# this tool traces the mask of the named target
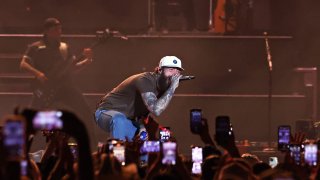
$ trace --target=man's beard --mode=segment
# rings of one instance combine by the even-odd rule
[[[170,77],[166,77],[163,73],[161,73],[158,79],[158,82],[157,83],[159,92],[161,92],[161,94],[166,91],[169,87],[171,83],[171,79]]]

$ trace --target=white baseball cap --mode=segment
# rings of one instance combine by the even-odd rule
[[[181,60],[175,56],[165,56],[160,60],[159,64],[159,68],[166,67],[179,68],[177,69],[183,70]]]

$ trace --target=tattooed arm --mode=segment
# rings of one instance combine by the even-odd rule
[[[156,95],[152,92],[146,92],[141,94],[143,100],[147,107],[150,112],[156,116],[158,116],[165,110],[172,98],[175,90],[178,86],[179,84],[179,80],[181,76],[182,75],[173,75],[171,79],[171,84],[165,93],[158,99]]]

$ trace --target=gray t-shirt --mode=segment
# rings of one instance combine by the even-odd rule
[[[133,120],[137,118],[139,119],[148,115],[149,111],[144,103],[140,93],[153,92],[157,96],[159,96],[159,93],[157,89],[157,81],[159,74],[152,72],[146,72],[134,75],[133,75],[128,78],[121,83],[109,93],[104,96],[98,106],[99,109],[114,110],[125,114],[128,118]]]

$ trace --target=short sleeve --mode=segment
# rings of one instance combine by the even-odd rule
[[[73,51],[73,50],[69,45],[68,43],[67,45],[67,50],[68,54],[67,59],[73,59],[71,58],[76,56]]]
[[[29,63],[33,64],[34,62],[34,56],[37,50],[37,47],[32,45],[28,45],[28,46],[23,56],[23,58],[26,58],[27,59]]]
[[[24,54],[24,57],[30,59],[32,59],[35,53],[36,49],[36,47],[31,45],[29,45],[26,50]]]
[[[139,78],[138,78],[136,82],[136,86],[137,90],[141,93],[150,92],[154,92],[155,90],[155,82],[154,82],[150,79],[146,77],[141,77]]]
[[[69,45],[67,43],[63,42],[61,42],[59,48],[61,55],[64,60],[73,60],[75,58],[70,49]]]

